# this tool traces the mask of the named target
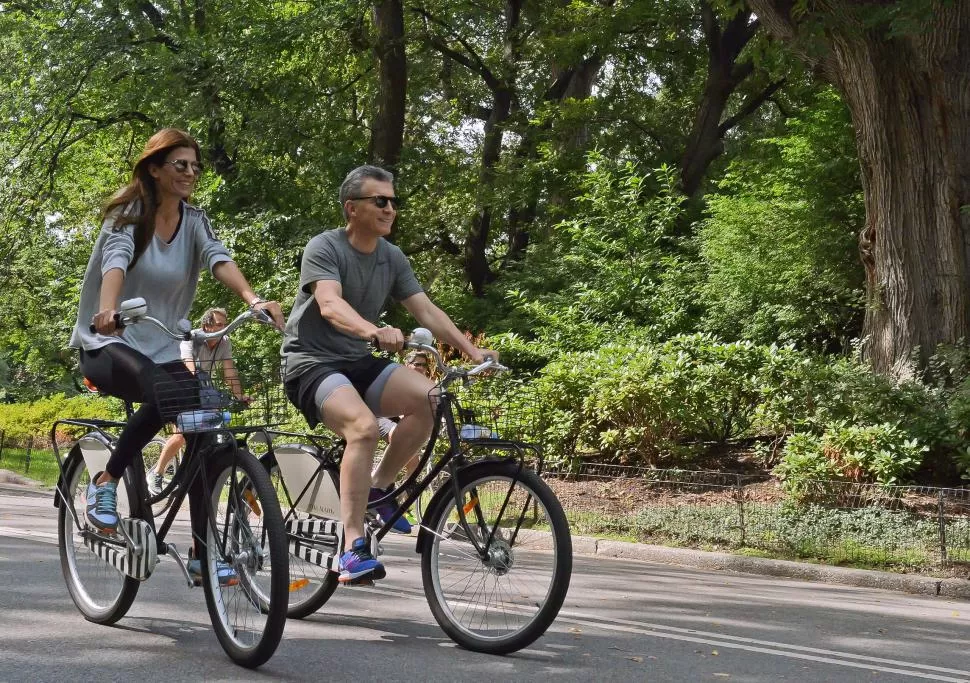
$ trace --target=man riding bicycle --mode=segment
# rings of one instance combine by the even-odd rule
[[[456,348],[476,363],[496,354],[473,346],[444,312],[432,303],[415,277],[406,255],[383,237],[390,233],[399,206],[391,173],[376,166],[360,166],[349,173],[338,191],[347,226],[323,232],[312,238],[304,251],[296,300],[285,329],[282,351],[286,364],[286,388],[288,397],[303,413],[312,428],[321,421],[346,441],[340,475],[341,518],[344,526],[344,546],[339,562],[341,584],[384,578],[386,569],[371,553],[364,535],[364,518],[368,502],[386,496],[398,472],[428,438],[433,427],[433,406],[428,396],[435,384],[428,378],[369,352],[372,340],[384,351],[397,352],[404,346],[402,330],[377,324],[389,296],[394,298],[438,338]],[[391,443],[373,475],[371,469],[379,435],[377,416],[401,416]],[[385,520],[396,510],[389,502],[376,510]],[[409,534],[411,525],[401,516],[393,529]]]

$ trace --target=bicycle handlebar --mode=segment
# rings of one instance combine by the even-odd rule
[[[433,355],[436,361],[436,366],[442,369],[447,377],[473,377],[488,371],[504,372],[509,370],[509,368],[501,364],[491,356],[487,357],[484,362],[472,368],[466,369],[459,368],[447,365],[439,352],[433,345],[421,342],[413,341],[409,340],[405,341],[404,347],[429,353]]]
[[[136,298],[121,302],[120,311],[114,315],[116,327],[121,328],[143,322],[149,322],[173,339],[180,341],[205,341],[220,338],[228,334],[249,320],[254,320],[262,324],[273,325],[273,319],[263,310],[250,308],[239,315],[223,329],[212,332],[191,329],[191,324],[186,320],[179,321],[179,332],[173,332],[163,323],[154,317],[147,315],[147,305],[144,299]],[[92,323],[89,328],[93,332],[97,331]]]

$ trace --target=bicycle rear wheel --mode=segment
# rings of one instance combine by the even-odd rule
[[[446,496],[428,514],[427,525],[433,534],[422,547],[422,571],[425,593],[434,617],[449,637],[467,649],[502,655],[525,647],[542,635],[558,614],[568,589],[572,565],[572,549],[568,523],[555,494],[533,471],[519,469],[516,462],[487,461],[467,467],[457,473],[461,496],[456,500],[449,481]],[[463,510],[473,537],[460,524],[459,511]],[[489,543],[483,559],[470,538],[474,537],[482,547]]]
[[[287,616],[296,619],[302,619],[319,610],[332,596],[338,585],[338,573],[316,563],[316,551],[325,554],[336,551],[336,536],[327,537],[316,535],[306,538],[306,534],[292,530],[288,532],[289,560],[288,605]],[[283,481],[278,465],[273,465],[270,471],[270,477],[278,499],[284,509],[289,507],[290,497]],[[320,519],[302,511],[292,510],[285,511],[285,519],[292,526],[296,522]],[[305,539],[312,542],[299,543]]]
[[[213,525],[208,519],[205,528],[205,542],[197,545],[203,569],[203,583],[208,611],[220,644],[232,660],[243,667],[254,668],[266,662],[275,651],[281,639],[286,618],[288,564],[286,540],[280,508],[266,470],[252,455],[245,451],[223,450],[216,458],[211,468],[209,502],[216,515]],[[233,585],[220,585],[217,562],[223,562],[235,569],[237,580]]]
[[[62,571],[71,598],[86,620],[105,625],[113,624],[125,615],[136,597],[140,582],[124,574],[97,555],[83,542],[82,529],[78,528],[72,515],[64,501],[60,501],[59,511],[58,540]],[[84,526],[90,475],[77,445],[68,460],[67,479],[63,484],[63,490],[77,512]],[[130,511],[135,508],[134,494],[126,487],[119,489],[118,512],[120,518],[131,516]]]

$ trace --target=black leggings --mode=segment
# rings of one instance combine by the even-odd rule
[[[97,387],[99,392],[135,403],[141,403],[122,430],[115,448],[106,466],[106,470],[113,478],[120,478],[137,453],[149,442],[165,423],[174,419],[178,412],[189,410],[198,405],[198,392],[190,389],[197,386],[194,376],[181,361],[157,364],[143,354],[122,343],[112,343],[98,349],[80,352],[80,367],[83,374]],[[160,410],[157,387],[184,387],[177,401],[169,401],[167,395]]]

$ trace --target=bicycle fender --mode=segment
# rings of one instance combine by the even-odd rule
[[[433,537],[432,533],[423,522],[427,520],[436,520],[440,508],[444,507],[446,498],[452,491],[450,484],[444,486],[434,493],[422,517],[422,523],[419,528],[415,550],[416,554],[421,554],[425,546]],[[466,481],[479,475],[479,470],[485,470],[489,472],[497,471],[495,465],[500,465],[512,470],[509,476],[514,476],[520,469],[516,461],[497,458],[481,460],[460,469],[457,474],[460,487]]]
[[[61,498],[57,490],[61,491],[68,497],[68,492],[64,490],[63,473],[69,470],[71,465],[78,460],[85,458],[82,449],[82,441],[85,439],[93,439],[103,445],[110,450],[111,444],[100,432],[92,431],[85,434],[78,439],[71,448],[68,454],[65,456],[63,469],[58,477],[57,485],[54,491],[54,507],[59,509]]]
[[[53,493],[53,504],[55,508],[59,508],[61,504],[61,495],[67,498],[68,494],[65,488],[66,484],[63,480],[63,471],[69,471],[76,461],[82,458],[79,444],[75,443],[69,452],[65,457],[64,462],[64,470],[59,474],[55,489]],[[60,496],[58,491],[62,492]]]

